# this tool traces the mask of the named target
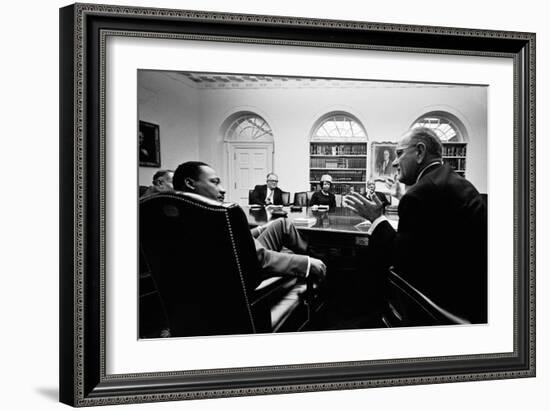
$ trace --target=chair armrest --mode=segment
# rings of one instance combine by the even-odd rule
[[[413,286],[396,272],[392,266],[389,270],[389,276],[388,278],[391,286],[395,287],[402,295],[407,297],[410,301],[414,301],[417,306],[422,308],[427,314],[431,316],[436,324],[471,324],[468,320],[460,317],[448,311],[440,306],[419,290]]]
[[[251,305],[254,306],[260,304],[266,304],[280,299],[294,286],[295,286],[298,280],[296,277],[271,277],[261,282],[255,290],[251,299]]]

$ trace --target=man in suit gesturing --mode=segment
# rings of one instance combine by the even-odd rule
[[[404,278],[435,302],[457,315],[473,323],[485,323],[487,319],[487,214],[486,205],[476,188],[468,181],[442,162],[442,145],[434,131],[427,128],[416,128],[407,132],[400,141],[396,150],[397,156],[393,163],[398,172],[397,179],[409,188],[401,198],[398,208],[399,222],[396,232],[382,213],[383,207],[378,197],[374,196],[372,201],[356,193],[345,196],[344,205],[371,222],[369,248],[370,253],[376,261],[376,269],[385,273],[391,265]]]
[[[252,194],[252,204],[269,205],[283,205],[282,190],[277,187],[278,181],[278,176],[273,173],[269,173],[266,177],[266,185],[256,185]]]

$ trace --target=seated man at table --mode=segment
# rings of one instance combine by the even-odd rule
[[[267,205],[283,205],[282,193],[281,189],[277,187],[278,181],[278,176],[273,173],[269,173],[266,177],[266,185],[256,185],[253,191],[252,196],[252,204]]]
[[[153,176],[152,185],[147,188],[142,197],[148,196],[164,192],[173,191],[174,187],[172,182],[174,173],[172,170],[158,170]]]
[[[357,194],[345,196],[344,205],[371,222],[369,251],[376,260],[379,272],[386,272],[391,265],[399,274],[434,301],[453,313],[473,323],[483,323],[487,321],[487,211],[484,201],[475,187],[442,161],[442,144],[433,130],[426,128],[414,128],[403,136],[397,147],[397,156],[393,163],[398,172],[398,180],[409,188],[401,198],[398,208],[399,224],[396,232],[383,214],[383,204],[376,195],[371,201]]]
[[[378,191],[376,191],[376,184],[373,180],[368,180],[366,184],[367,189],[365,194],[365,198],[369,200],[374,201],[374,197],[377,196],[378,198],[382,203],[384,207],[391,204],[389,199],[388,198],[385,193]]]
[[[254,239],[258,260],[265,276],[274,275],[293,275],[299,277],[315,276],[318,280],[322,280],[326,274],[326,266],[321,260],[305,255],[307,248],[307,243],[300,235],[292,223],[287,218],[278,218],[269,222],[263,226],[259,226],[251,230],[251,234]],[[175,190],[192,193],[217,201],[223,202],[225,198],[225,191],[215,170],[203,162],[195,161],[190,161],[179,165],[175,172],[173,181]],[[295,254],[280,252],[283,247],[290,248]]]

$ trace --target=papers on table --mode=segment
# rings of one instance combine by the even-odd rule
[[[357,230],[363,232],[367,232],[372,224],[370,221],[366,220],[364,221],[359,223],[354,226]]]
[[[317,219],[314,217],[300,217],[292,220],[294,225],[298,227],[310,227],[314,225],[316,223]]]

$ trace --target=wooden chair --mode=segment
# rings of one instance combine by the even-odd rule
[[[154,279],[165,310],[170,332],[172,337],[187,336],[237,334],[289,331],[299,331],[309,320],[308,306],[303,297],[307,285],[292,277],[284,277],[263,282],[255,248],[246,217],[242,209],[237,204],[223,205],[192,194],[178,192],[162,194],[140,200],[140,245]]]
[[[286,206],[290,205],[290,192],[288,192],[282,191],[282,205]],[[248,202],[249,205],[255,204],[253,196],[254,189],[249,189]]]
[[[169,328],[162,300],[159,295],[157,287],[148,264],[141,250],[140,249],[139,270],[139,316],[138,320],[139,328],[138,333],[141,338],[157,338],[168,332]]]
[[[460,317],[450,312],[442,306],[437,304],[428,296],[416,288],[408,281],[407,281],[391,267],[388,274],[388,295],[387,306],[382,315],[382,322],[388,327],[422,326],[431,325],[470,324],[468,320]]]
[[[293,204],[297,206],[307,207],[308,206],[310,201],[313,194],[312,190],[307,192],[296,192],[294,196],[294,199]]]
[[[282,198],[283,206],[287,206],[290,205],[290,192],[288,192],[282,191]]]

